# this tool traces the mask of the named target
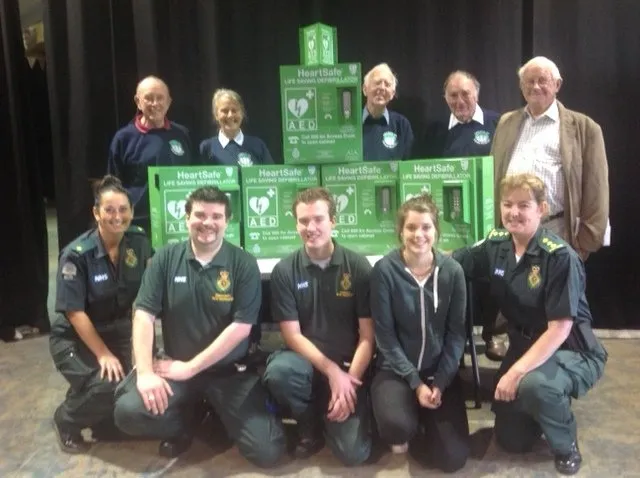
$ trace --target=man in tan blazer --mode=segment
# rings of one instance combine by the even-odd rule
[[[495,162],[496,198],[498,184],[505,175],[526,172],[538,175],[545,183],[548,189],[550,210],[544,226],[558,234],[571,244],[584,260],[602,246],[609,215],[609,193],[608,168],[603,136],[600,126],[588,116],[566,108],[555,98],[562,84],[560,73],[554,62],[544,57],[535,57],[519,69],[520,87],[527,104],[524,108],[506,113],[501,117],[495,133],[491,152]]]

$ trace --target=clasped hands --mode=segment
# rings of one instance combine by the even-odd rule
[[[420,405],[425,408],[433,409],[437,409],[441,404],[442,395],[441,391],[438,387],[434,386],[430,387],[422,382],[416,390],[416,396]]]
[[[362,382],[354,376],[344,371],[335,363],[327,375],[331,394],[327,410],[327,419],[334,422],[340,423],[345,421],[351,414],[355,413],[357,398],[357,387],[361,386]]]

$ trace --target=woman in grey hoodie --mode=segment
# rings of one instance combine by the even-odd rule
[[[457,471],[464,466],[470,453],[468,420],[458,370],[466,339],[465,327],[466,285],[463,270],[457,261],[435,250],[438,234],[438,210],[430,196],[424,195],[408,200],[399,208],[397,226],[401,246],[389,253],[376,263],[371,278],[371,309],[375,324],[378,353],[377,369],[371,387],[373,410],[380,438],[391,446],[395,453],[411,452],[419,461],[447,472]]]

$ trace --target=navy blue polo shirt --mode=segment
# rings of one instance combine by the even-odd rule
[[[278,322],[293,320],[299,321],[302,334],[307,338],[324,354],[335,362],[351,361],[359,340],[359,318],[371,318],[370,303],[369,280],[372,267],[365,257],[334,242],[335,248],[331,259],[326,268],[322,269],[311,261],[303,247],[277,263],[271,274],[272,308],[274,320]]]
[[[442,154],[443,157],[486,156],[490,154],[491,146],[492,142],[500,115],[496,112],[483,109],[484,117],[483,123],[473,120],[467,123],[458,123],[447,131]]]
[[[108,161],[108,173],[118,177],[128,192],[134,207],[134,223],[149,229],[149,214],[148,183],[147,166],[179,166],[193,164],[191,146],[188,131],[184,126],[165,120],[164,128],[146,128],[139,121],[140,117],[136,117],[133,121],[116,132],[110,146]]]
[[[380,161],[401,160],[410,159],[414,140],[414,135],[410,123],[407,118],[400,114],[386,109],[382,117],[376,119],[369,115],[366,107],[363,112],[363,153],[364,161]]]
[[[226,165],[249,166],[257,165],[274,164],[274,162],[265,143],[260,138],[253,136],[243,135],[241,143],[232,140],[223,147],[221,143],[218,134],[201,142],[199,148],[201,164]]]

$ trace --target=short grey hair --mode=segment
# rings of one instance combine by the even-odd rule
[[[446,95],[446,90],[450,82],[455,75],[460,75],[472,81],[477,91],[478,96],[479,95],[481,86],[480,83],[474,75],[466,71],[462,70],[456,70],[448,75],[444,83],[443,87],[443,91]]]
[[[363,80],[363,85],[367,87],[372,74],[377,71],[380,71],[387,74],[392,77],[394,91],[397,89],[398,81],[397,77],[390,67],[387,63],[380,63],[367,72]]]
[[[554,80],[562,80],[562,78],[559,69],[555,63],[547,57],[542,56],[538,56],[531,59],[518,69],[518,76],[521,81],[525,72],[528,68],[533,66],[537,66],[545,70],[550,72]]]

